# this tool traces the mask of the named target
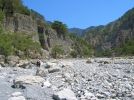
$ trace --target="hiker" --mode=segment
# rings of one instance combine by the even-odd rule
[[[39,59],[36,64],[38,68],[39,66],[40,68],[41,63]]]

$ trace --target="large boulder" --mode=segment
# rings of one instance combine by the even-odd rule
[[[26,100],[24,96],[19,96],[17,97],[11,97],[7,100]]]
[[[15,65],[18,67],[23,68],[30,68],[31,66],[30,67],[30,62],[26,60],[21,60],[20,59],[19,64]]]
[[[49,73],[59,72],[61,69],[60,67],[53,67],[49,69],[48,70]]]
[[[43,87],[45,87],[50,88],[52,85],[48,80],[43,83]]]
[[[54,94],[53,97],[54,100],[77,100],[77,99],[73,91],[69,89],[62,89],[64,90],[60,91],[59,92]]]
[[[36,74],[37,76],[46,77],[47,73],[48,75],[48,70],[46,69],[41,68],[37,68]]]
[[[45,81],[42,77],[38,76],[26,75],[24,76],[20,76],[15,79],[15,83],[13,84],[18,84],[23,85],[23,84],[36,85],[40,85]]]
[[[10,98],[7,100],[26,100],[24,96],[23,97],[21,92],[15,92],[13,93],[12,93]]]
[[[17,63],[18,65],[20,58],[17,56],[8,56],[7,59],[7,63],[8,63],[10,67],[15,67]]]

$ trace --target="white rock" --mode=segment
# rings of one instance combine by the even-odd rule
[[[43,85],[45,87],[50,88],[52,85],[48,80],[44,82]]]
[[[10,95],[13,97],[23,96],[22,95],[22,93],[20,92],[15,92]]]
[[[37,76],[46,77],[47,73],[48,75],[48,70],[47,69],[39,68],[38,68],[36,72],[36,74]]]
[[[20,76],[15,79],[15,83],[28,84],[33,85],[37,84],[41,84],[45,81],[44,80],[43,78],[39,76],[26,75],[24,76]]]
[[[24,96],[20,96],[18,97],[11,97],[7,100],[26,100]]]
[[[58,63],[47,62],[46,64],[51,67],[55,67],[57,64]]]
[[[64,90],[57,92],[59,93],[54,94],[53,97],[55,100],[77,100],[77,99],[73,91],[69,89],[62,89]]]

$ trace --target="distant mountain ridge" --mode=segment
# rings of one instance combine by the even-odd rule
[[[67,30],[71,33],[73,33],[79,36],[83,36],[82,35],[84,31],[84,29],[76,28],[71,28]]]
[[[121,17],[118,19],[104,26],[101,26],[95,27],[92,29],[90,29],[84,33],[84,38],[97,50],[112,50],[113,48],[117,48],[122,47],[128,42],[126,41],[133,40],[134,40],[134,8],[132,8]]]
[[[134,8],[131,9],[118,19],[114,21],[109,23],[110,24],[97,26],[92,26],[88,28],[84,29],[75,28],[69,29],[69,32],[71,32],[83,37],[95,48],[95,50],[99,51],[102,50],[100,51],[108,50],[112,50],[113,48],[117,48],[122,47],[128,42],[126,41],[133,40],[134,40]]]

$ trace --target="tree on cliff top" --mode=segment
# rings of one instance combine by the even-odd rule
[[[58,36],[61,38],[62,35],[65,40],[65,36],[68,31],[66,30],[68,30],[66,24],[61,23],[63,22],[58,21],[54,21],[51,26],[52,28],[56,30]]]

